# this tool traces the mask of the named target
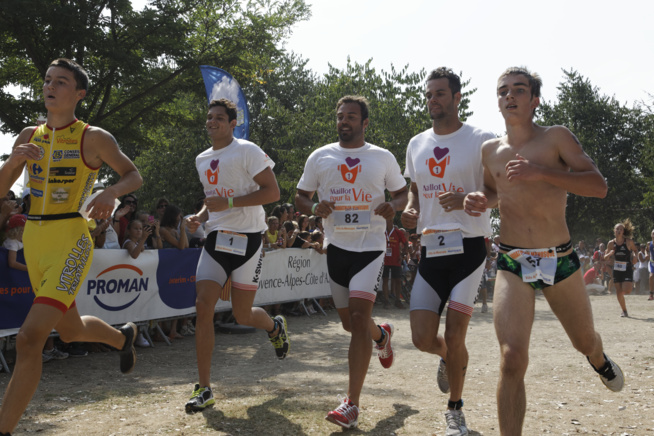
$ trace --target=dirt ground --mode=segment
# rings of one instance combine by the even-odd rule
[[[340,434],[343,430],[325,421],[325,413],[338,405],[337,394],[344,394],[347,387],[347,353],[349,338],[341,328],[334,310],[326,316],[290,317],[291,349],[286,361],[278,361],[263,332],[240,335],[217,334],[212,376],[217,405],[203,413],[185,414],[184,407],[196,380],[194,339],[190,337],[175,341],[171,347],[157,343],[156,348],[140,349],[137,367],[131,375],[120,375],[117,353],[94,353],[86,357],[46,363],[39,389],[14,434],[69,435],[195,435],[209,433],[223,435],[319,435]],[[528,403],[524,427],[526,435],[600,434],[605,435],[654,435],[654,305],[644,294],[626,297],[631,318],[621,318],[615,295],[591,296],[596,325],[603,338],[606,351],[627,373],[626,387],[619,394],[608,391],[581,355],[574,350],[541,294],[537,299],[529,368],[526,381]],[[386,435],[444,435],[444,413],[447,397],[436,388],[437,358],[417,351],[411,343],[408,310],[374,308],[375,319],[392,321],[396,329],[392,343],[397,356],[393,368],[383,371],[374,353],[363,391],[359,430],[347,431],[351,434]],[[464,393],[466,419],[473,435],[498,435],[495,389],[498,377],[498,349],[493,327],[491,302],[489,313],[482,314],[477,304],[468,333],[469,366]],[[0,372],[0,391],[4,392],[10,376]]]

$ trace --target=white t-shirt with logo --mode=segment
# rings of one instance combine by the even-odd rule
[[[368,206],[370,229],[358,231],[337,231],[335,227],[335,211],[322,221],[325,232],[325,246],[331,243],[343,249],[356,252],[373,251],[383,251],[386,247],[385,233],[386,223],[385,218],[374,214],[374,209],[385,201],[385,189],[393,193],[407,186],[394,155],[387,150],[371,144],[365,143],[362,147],[350,149],[341,147],[339,143],[331,143],[316,150],[308,157],[303,174],[298,184],[298,189],[310,192],[316,191],[320,200],[334,201],[336,206],[351,205]]]
[[[447,135],[437,135],[431,128],[413,137],[407,147],[405,176],[417,185],[419,194],[420,214],[417,230],[421,233],[425,228],[444,229],[460,228],[464,237],[491,236],[490,220],[490,209],[478,217],[473,217],[460,210],[446,212],[439,203],[438,194],[445,191],[453,191],[465,194],[483,189],[483,171],[481,149],[482,143],[497,137],[491,132],[482,130],[464,123],[457,131]]]
[[[240,197],[258,190],[260,186],[252,179],[267,168],[274,168],[274,163],[262,149],[250,141],[235,138],[230,145],[219,150],[209,148],[196,157],[196,166],[206,197],[216,196],[227,197]],[[250,233],[263,232],[267,227],[265,220],[265,211],[261,205],[244,207],[236,207],[219,212],[210,212],[205,227],[206,235],[215,230],[224,230],[237,232]]]

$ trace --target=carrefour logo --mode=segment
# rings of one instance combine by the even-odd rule
[[[127,264],[119,264],[110,267],[99,273],[95,279],[88,279],[87,295],[94,295],[94,301],[102,308],[109,311],[119,311],[124,310],[133,305],[143,292],[148,290],[149,278],[143,278],[143,271],[139,268],[135,266]]]

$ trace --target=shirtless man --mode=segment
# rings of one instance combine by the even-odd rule
[[[497,91],[499,108],[505,120],[507,136],[485,142],[481,150],[484,169],[484,190],[466,195],[463,208],[470,215],[477,216],[488,208],[499,206],[501,222],[500,233],[500,249],[494,299],[494,322],[501,352],[501,362],[497,396],[500,431],[502,435],[518,435],[522,433],[526,404],[524,377],[528,366],[528,352],[531,329],[534,319],[535,289],[541,289],[555,315],[560,321],[575,348],[585,356],[608,388],[616,393],[624,386],[624,377],[620,367],[604,354],[601,338],[594,328],[591,306],[583,282],[576,253],[572,250],[565,215],[567,193],[591,197],[604,198],[607,191],[606,182],[575,136],[563,126],[538,126],[532,120],[540,96],[541,78],[523,68],[509,68],[499,78]]]

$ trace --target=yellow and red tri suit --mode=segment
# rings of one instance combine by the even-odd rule
[[[65,312],[74,305],[75,297],[90,268],[93,252],[93,243],[86,221],[79,213],[80,208],[92,191],[99,168],[91,168],[84,160],[82,144],[89,124],[76,120],[67,126],[55,128],[43,124],[35,129],[29,141],[40,148],[40,159],[26,161],[30,184],[31,204],[23,238],[25,258],[29,276],[36,296],[34,303],[48,304]]]

